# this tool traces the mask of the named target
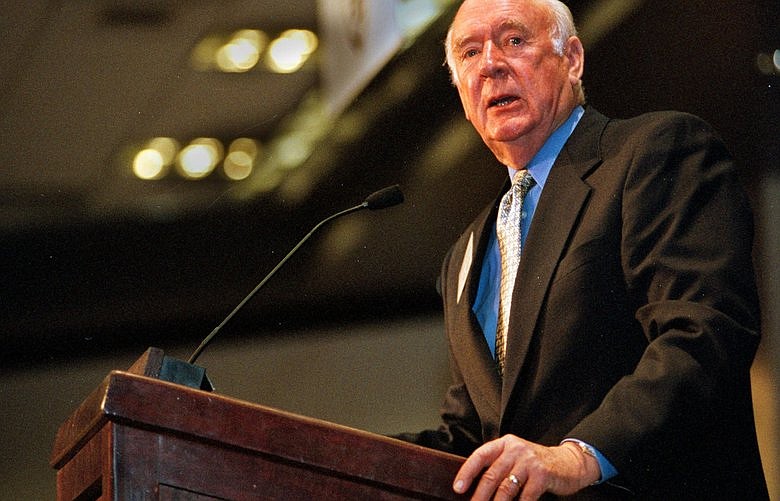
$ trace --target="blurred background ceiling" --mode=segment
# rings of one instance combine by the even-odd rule
[[[329,214],[360,203],[366,195],[389,184],[401,184],[407,203],[380,213],[364,212],[335,222],[310,242],[226,330],[236,333],[352,316],[383,317],[439,307],[434,285],[443,254],[466,222],[495,194],[505,176],[465,121],[443,65],[441,42],[457,2],[446,0],[201,0],[186,2],[158,0],[27,1],[1,3],[0,102],[0,327],[5,345],[2,362],[42,360],[79,351],[101,351],[126,343],[161,346],[178,340],[197,341],[210,331],[312,226]],[[577,18],[586,48],[585,85],[592,105],[611,116],[626,116],[651,110],[672,108],[697,113],[715,125],[740,160],[753,193],[777,163],[778,5],[775,0],[743,2],[711,1],[573,0],[568,3]],[[275,46],[284,58],[300,56],[287,70],[268,66]],[[314,35],[315,45],[300,49]]]

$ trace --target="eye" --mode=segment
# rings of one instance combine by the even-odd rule
[[[463,59],[467,59],[475,56],[480,52],[476,49],[472,48],[468,49],[463,52]]]
[[[523,44],[524,42],[523,38],[522,38],[518,36],[512,36],[514,37],[509,37],[507,43],[512,46],[519,46]]]

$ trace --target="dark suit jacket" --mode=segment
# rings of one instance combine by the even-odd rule
[[[498,198],[465,231],[444,260],[441,283],[453,378],[442,410],[443,428],[417,436],[417,442],[466,455],[483,442],[511,433],[539,444],[556,445],[566,436],[584,440],[599,449],[621,473],[612,481],[647,499],[761,499],[767,497],[753,422],[749,370],[758,342],[758,309],[751,258],[752,217],[731,158],[706,124],[693,116],[670,112],[649,114],[630,120],[611,120],[589,108],[560,154],[542,192],[524,248],[513,297],[504,383],[500,379],[472,308],[488,236],[494,222]],[[581,493],[599,498],[622,493],[604,484]]]

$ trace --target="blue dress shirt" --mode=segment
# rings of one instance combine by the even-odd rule
[[[564,123],[556,129],[526,167],[535,182],[527,194],[523,202],[523,210],[521,214],[521,246],[524,244],[538,201],[552,167],[560,152],[584,113],[584,108],[578,105]],[[487,250],[482,265],[477,294],[472,308],[481,326],[490,350],[495,355],[495,337],[497,325],[500,290],[501,261],[494,223],[494,227],[490,234]],[[600,483],[617,475],[617,469],[597,450],[585,443],[594,452],[602,473]],[[508,167],[510,180],[517,171]],[[568,437],[565,441],[583,442]]]
[[[552,166],[563,147],[581,118],[585,110],[581,107],[577,107],[566,121],[557,129],[552,134],[526,167],[533,178],[535,183],[528,192],[523,202],[523,210],[521,216],[521,246],[524,244],[538,201]],[[494,227],[490,234],[487,250],[482,266],[477,294],[472,310],[476,315],[492,353],[495,355],[495,336],[497,324],[501,270],[501,262],[494,222]],[[511,180],[517,171],[508,167],[509,176]]]

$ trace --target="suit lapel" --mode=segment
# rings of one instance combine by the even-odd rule
[[[563,256],[571,235],[590,195],[590,188],[582,178],[600,162],[598,151],[598,139],[607,121],[606,117],[588,109],[553,166],[537,206],[532,224],[524,246],[515,286],[509,330],[512,336],[507,346],[507,359],[501,406],[503,415],[528,354],[529,346],[553,276],[558,264]]]
[[[450,315],[456,328],[450,329],[453,345],[458,348],[452,352],[472,395],[472,399],[479,408],[480,401],[488,406],[497,424],[500,409],[501,381],[495,367],[495,363],[488,347],[482,330],[472,309],[478,289],[482,264],[496,212],[496,205],[494,204],[484,210],[469,228],[457,247],[453,256],[459,271],[456,278],[457,284],[451,283],[456,288],[451,292],[455,297]],[[481,415],[486,409],[482,408]]]

